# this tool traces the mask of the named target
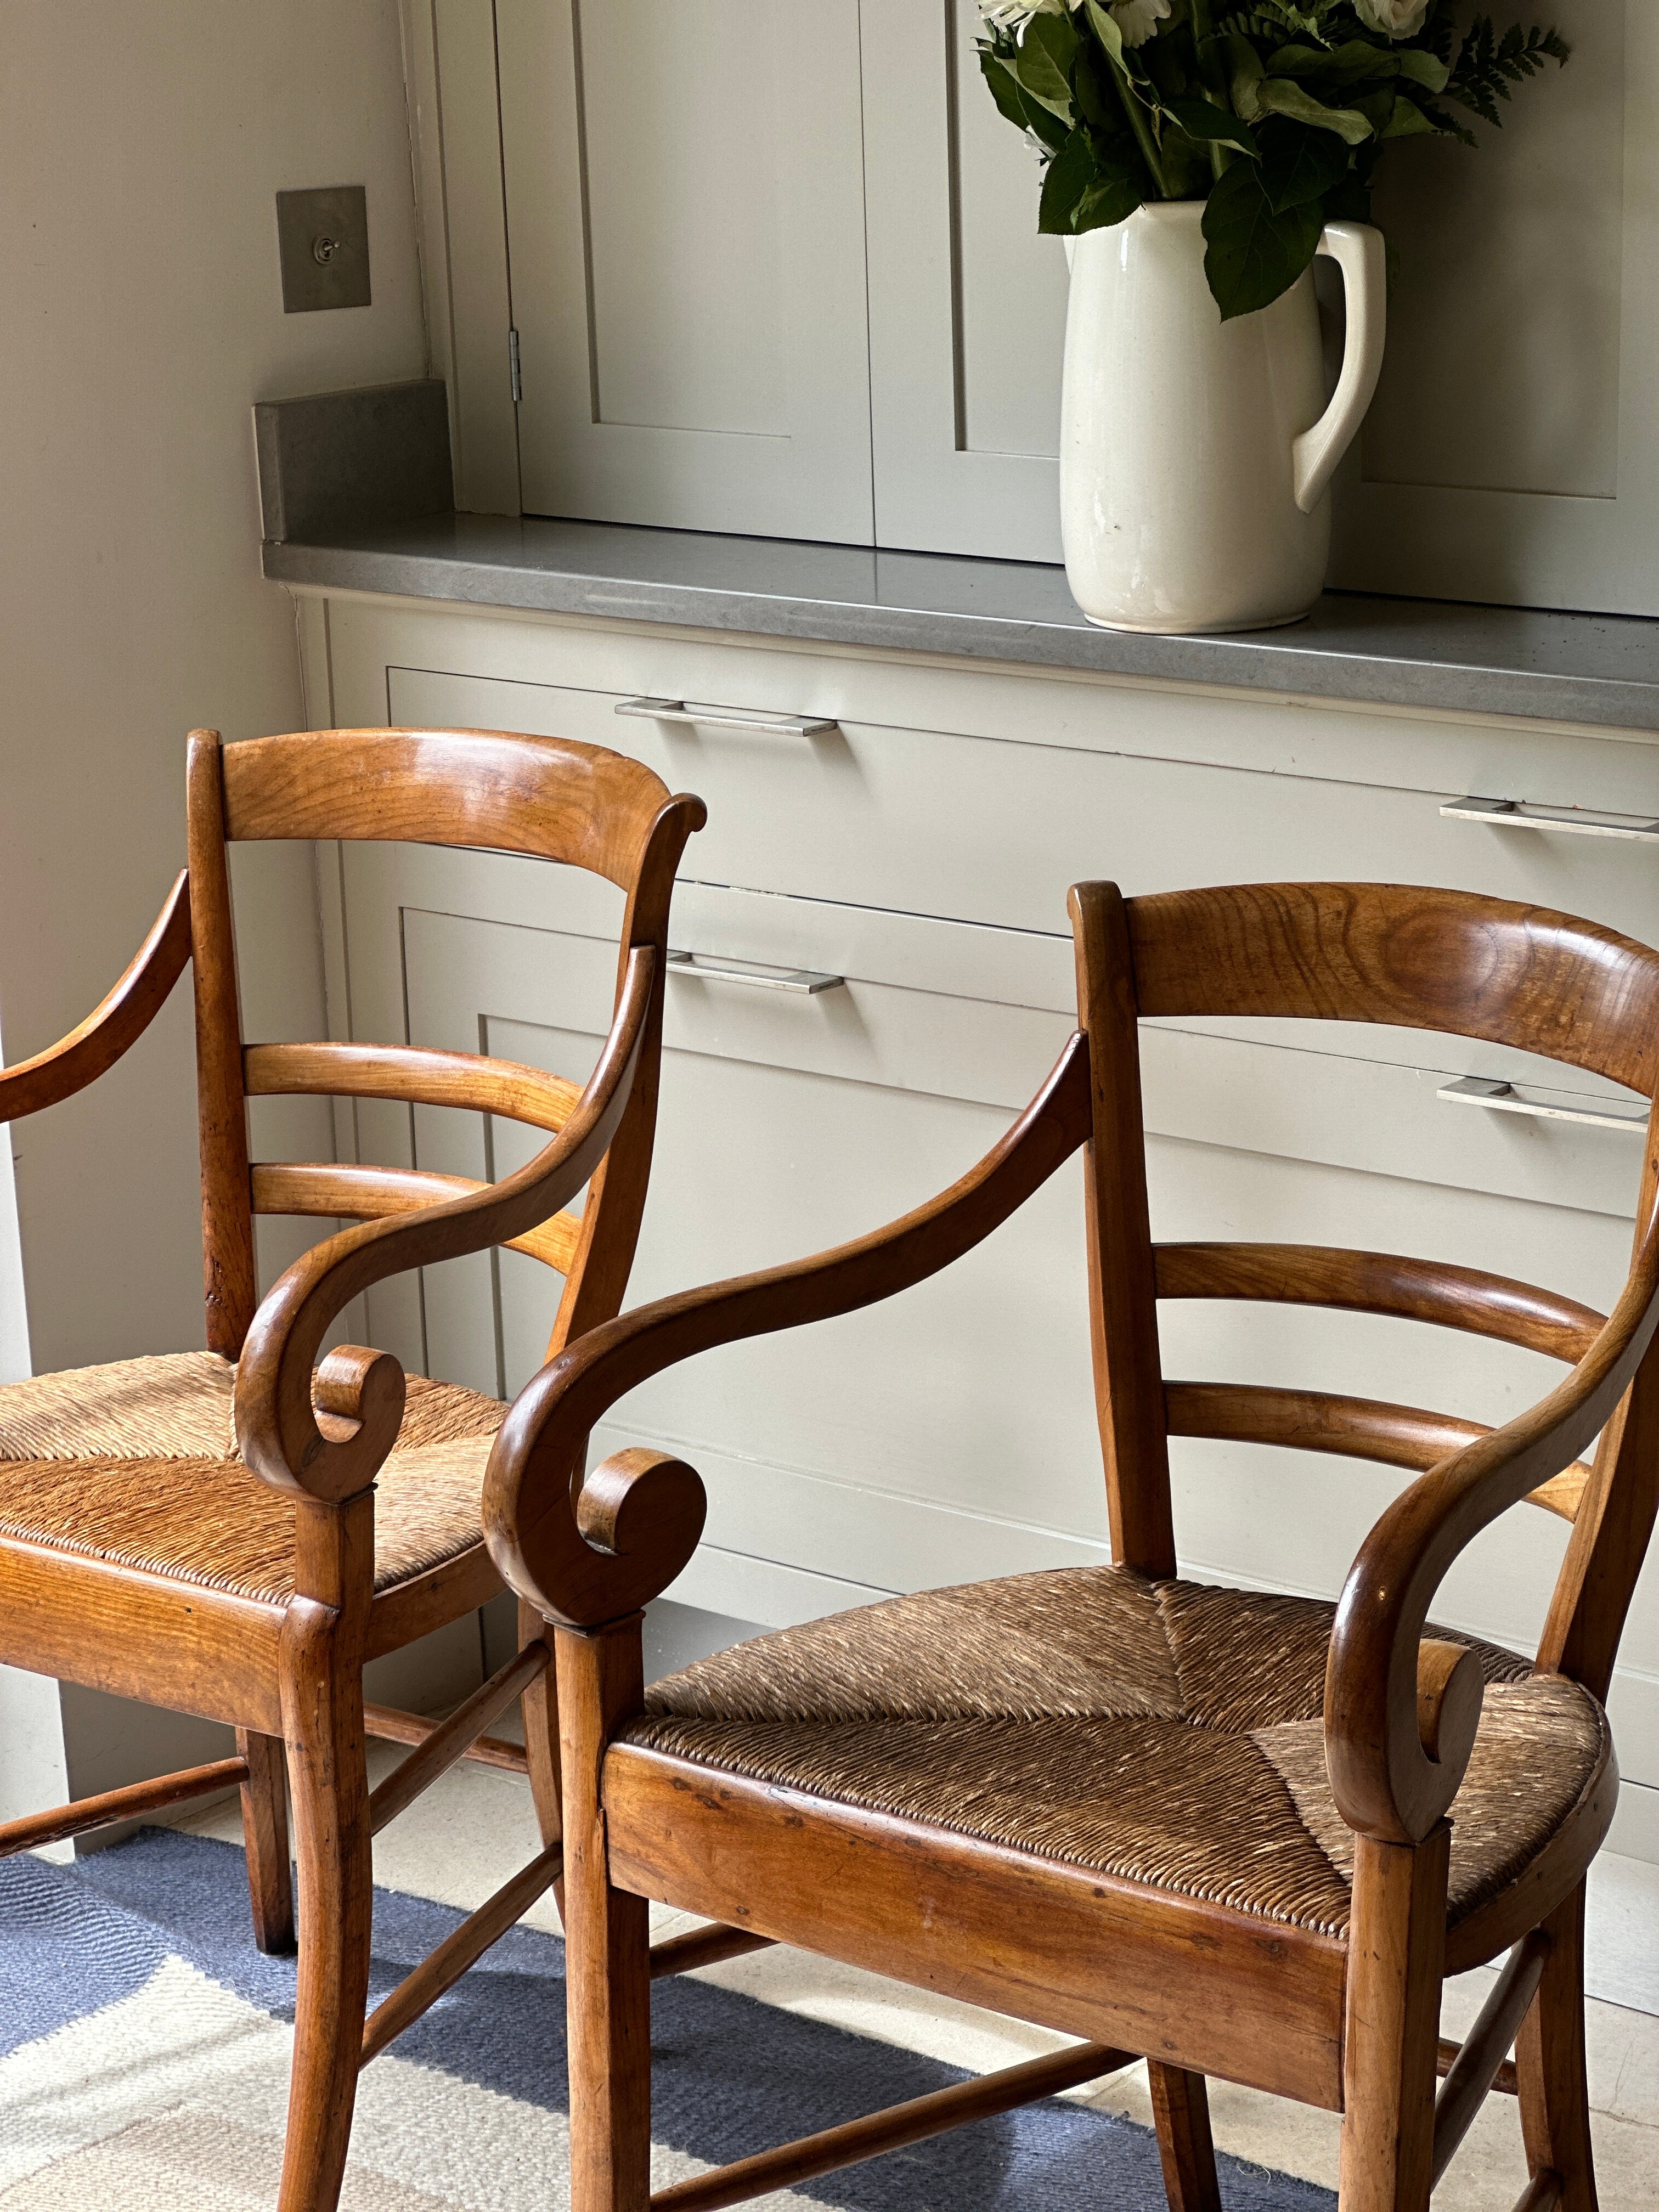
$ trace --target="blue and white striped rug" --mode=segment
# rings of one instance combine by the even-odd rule
[[[27,1856],[0,1863],[0,2212],[262,2211],[274,2204],[286,2095],[295,1966],[252,1949],[240,1851],[192,1835],[155,1830],[68,1869]],[[518,1929],[362,2077],[346,2212],[556,2212],[567,2204],[562,1947],[553,1936]],[[658,1983],[653,1996],[654,2185],[964,2078],[957,2069],[692,1978]],[[777,2212],[822,2205],[878,2212],[1160,2212],[1164,2202],[1155,2139],[1133,2123],[1064,2100],[1048,2100],[762,2200]],[[374,1990],[381,1994],[459,1923],[459,1912],[405,1894],[375,1892]],[[1332,2212],[1328,2191],[1224,2160],[1222,2185],[1228,2212]]]

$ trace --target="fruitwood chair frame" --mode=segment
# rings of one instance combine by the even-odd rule
[[[1344,1019],[1457,1033],[1550,1055],[1652,1096],[1659,1076],[1659,955],[1585,921],[1455,892],[1356,884],[1256,885],[1130,900],[1103,882],[1073,890],[1080,1024],[1039,1094],[1001,1142],[950,1190],[886,1229],[812,1259],[649,1304],[571,1345],[521,1394],[494,1443],[484,1497],[488,1541],[506,1579],[556,1627],[564,1778],[574,2212],[707,2212],[1147,2057],[1168,2192],[1174,2212],[1213,2212],[1218,2203],[1203,2077],[1212,2073],[1341,2112],[1341,2212],[1418,2212],[1493,2084],[1517,2092],[1531,2177],[1521,2212],[1595,2212],[1584,2057],[1582,1954],[1584,1875],[1610,1824],[1618,1785],[1610,1751],[1523,1875],[1448,1929],[1448,1831],[1482,1713],[1483,1677],[1474,1653],[1423,1633],[1435,1589],[1474,1534],[1528,1498],[1573,1523],[1535,1662],[1604,1698],[1659,1494],[1659,1153],[1650,1122],[1631,1272],[1609,1320],[1553,1294],[1469,1269],[1358,1251],[1241,1244],[1152,1245],[1146,1191],[1138,1019],[1207,1015]],[[1114,1559],[1157,1578],[1176,1575],[1167,1437],[1248,1439],[1370,1459],[1416,1473],[1361,1546],[1334,1620],[1323,1716],[1329,1785],[1355,1842],[1351,1923],[1341,1939],[616,1740],[643,1712],[640,1609],[680,1571],[700,1538],[705,1499],[692,1468],[648,1449],[618,1453],[574,1486],[589,1432],[623,1392],[702,1350],[866,1307],[934,1273],[982,1240],[1083,1147],[1095,1379]],[[649,2194],[647,1897],[709,1916],[733,1948],[782,1940],[1091,2039],[1083,2045]],[[1411,1316],[1538,1350],[1573,1364],[1547,1398],[1500,1429],[1322,1392],[1165,1381],[1159,1364],[1158,1300],[1265,1299]],[[1437,2038],[1442,1980],[1510,1951],[1495,1992],[1461,2051]]]
[[[191,732],[187,770],[188,866],[133,963],[94,1013],[56,1047],[0,1074],[0,1122],[15,1121],[80,1091],[131,1047],[193,964],[208,1350],[236,1364],[234,1425],[245,1465],[293,1504],[295,1594],[284,1606],[8,1535],[0,1538],[0,1661],[235,1725],[238,1755],[0,1826],[0,1856],[240,1785],[256,1942],[269,1952],[294,1947],[285,1765],[291,1785],[299,1868],[298,1990],[291,2096],[280,2197],[283,2212],[331,2212],[341,2187],[358,2070],[426,2010],[561,1873],[556,1731],[544,1622],[520,1611],[521,1650],[444,1723],[363,1703],[364,1664],[474,1610],[503,1589],[481,1539],[435,1568],[376,1590],[374,1481],[398,1439],[406,1403],[404,1370],[391,1354],[347,1346],[317,1358],[331,1324],[365,1290],[404,1271],[505,1243],[547,1262],[566,1277],[550,1352],[618,1310],[635,1251],[653,1148],[670,899],[678,857],[706,812],[632,760],[594,747],[499,732],[383,729],[295,733],[222,747],[214,731]],[[408,841],[533,855],[605,876],[626,895],[613,1020],[586,1087],[495,1058],[395,1044],[243,1042],[226,848],[258,839]],[[365,2018],[371,1937],[371,1836],[463,1756],[528,1772],[545,1848]],[[491,1185],[398,1168],[250,1164],[245,1099],[279,1093],[372,1098],[484,1110],[543,1129],[550,1139],[526,1168]],[[313,1249],[257,1302],[252,1222],[262,1212],[357,1220]],[[366,1734],[416,1747],[371,1795],[365,1765]],[[523,1699],[525,1749],[484,1733],[514,1698]],[[561,1211],[587,1184],[580,1219]]]

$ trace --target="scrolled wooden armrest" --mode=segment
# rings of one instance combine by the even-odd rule
[[[508,1583],[547,1618],[584,1627],[623,1616],[666,1585],[607,1562],[605,1528],[633,1529],[635,1517],[661,1510],[664,1525],[652,1556],[672,1559],[690,1522],[690,1468],[643,1455],[658,1472],[672,1468],[672,1486],[628,1492],[626,1515],[608,1502],[623,1474],[637,1480],[636,1454],[617,1454],[573,1492],[573,1472],[581,1466],[588,1433],[619,1398],[642,1381],[706,1349],[846,1313],[874,1304],[933,1274],[978,1243],[1020,1206],[1089,1134],[1091,1099],[1087,1040],[1075,1033],[1036,1099],[994,1148],[951,1189],[873,1234],[802,1261],[658,1301],[590,1331],[538,1374],[517,1398],[492,1447],[483,1493],[484,1528],[493,1559]]]
[[[1351,1828],[1377,1839],[1413,1844],[1422,1840],[1451,1806],[1467,1770],[1480,1711],[1480,1668],[1473,1654],[1422,1636],[1430,1609],[1449,1566],[1480,1530],[1569,1465],[1606,1425],[1633,1379],[1659,1324],[1659,1229],[1650,1210],[1630,1276],[1614,1310],[1580,1362],[1551,1394],[1512,1422],[1455,1452],[1410,1486],[1379,1519],[1355,1558],[1338,1607],[1328,1668],[1325,1707],[1326,1763],[1337,1806]]]
[[[630,954],[611,1031],[589,1083],[565,1127],[532,1162],[513,1176],[445,1203],[358,1224],[313,1249],[279,1279],[256,1314],[239,1362],[235,1393],[236,1435],[243,1459],[257,1474],[279,1490],[337,1503],[368,1486],[395,1443],[403,1408],[403,1372],[391,1355],[350,1347],[334,1352],[313,1376],[319,1350],[331,1322],[360,1291],[407,1269],[478,1251],[524,1234],[568,1203],[600,1164],[629,1103],[658,968],[653,950],[641,946]]]
[[[87,1087],[124,1055],[154,1019],[190,957],[191,935],[187,873],[181,873],[138,951],[117,983],[91,1014],[58,1042],[31,1059],[0,1071],[0,1123],[14,1121],[60,1102]]]

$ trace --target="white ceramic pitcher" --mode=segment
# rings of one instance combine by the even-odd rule
[[[1235,630],[1287,624],[1306,616],[1323,586],[1330,538],[1329,480],[1368,409],[1380,371],[1385,332],[1385,255],[1380,232],[1346,221],[1326,226],[1318,248],[1341,266],[1346,298],[1346,339],[1340,380],[1328,407],[1324,404],[1321,341],[1311,270],[1267,308],[1224,322],[1204,276],[1203,203],[1182,200],[1145,206],[1122,223],[1070,240],[1072,272],[1065,354],[1060,457],[1062,535],[1068,581],[1082,611],[1102,627],[1157,634]]]

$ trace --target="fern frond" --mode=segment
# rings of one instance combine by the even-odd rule
[[[1497,128],[1503,123],[1497,102],[1511,99],[1511,85],[1523,82],[1540,72],[1550,59],[1565,65],[1571,50],[1553,26],[1547,30],[1536,26],[1526,31],[1516,23],[1498,39],[1490,15],[1474,16],[1455,62],[1443,95]]]
[[[1334,35],[1328,22],[1340,0],[1310,0],[1306,6],[1296,6],[1288,0],[1255,0],[1255,5],[1236,9],[1214,19],[1213,28],[1217,35],[1234,31],[1273,42],[1282,42],[1285,37],[1312,39],[1321,45],[1330,46]]]

